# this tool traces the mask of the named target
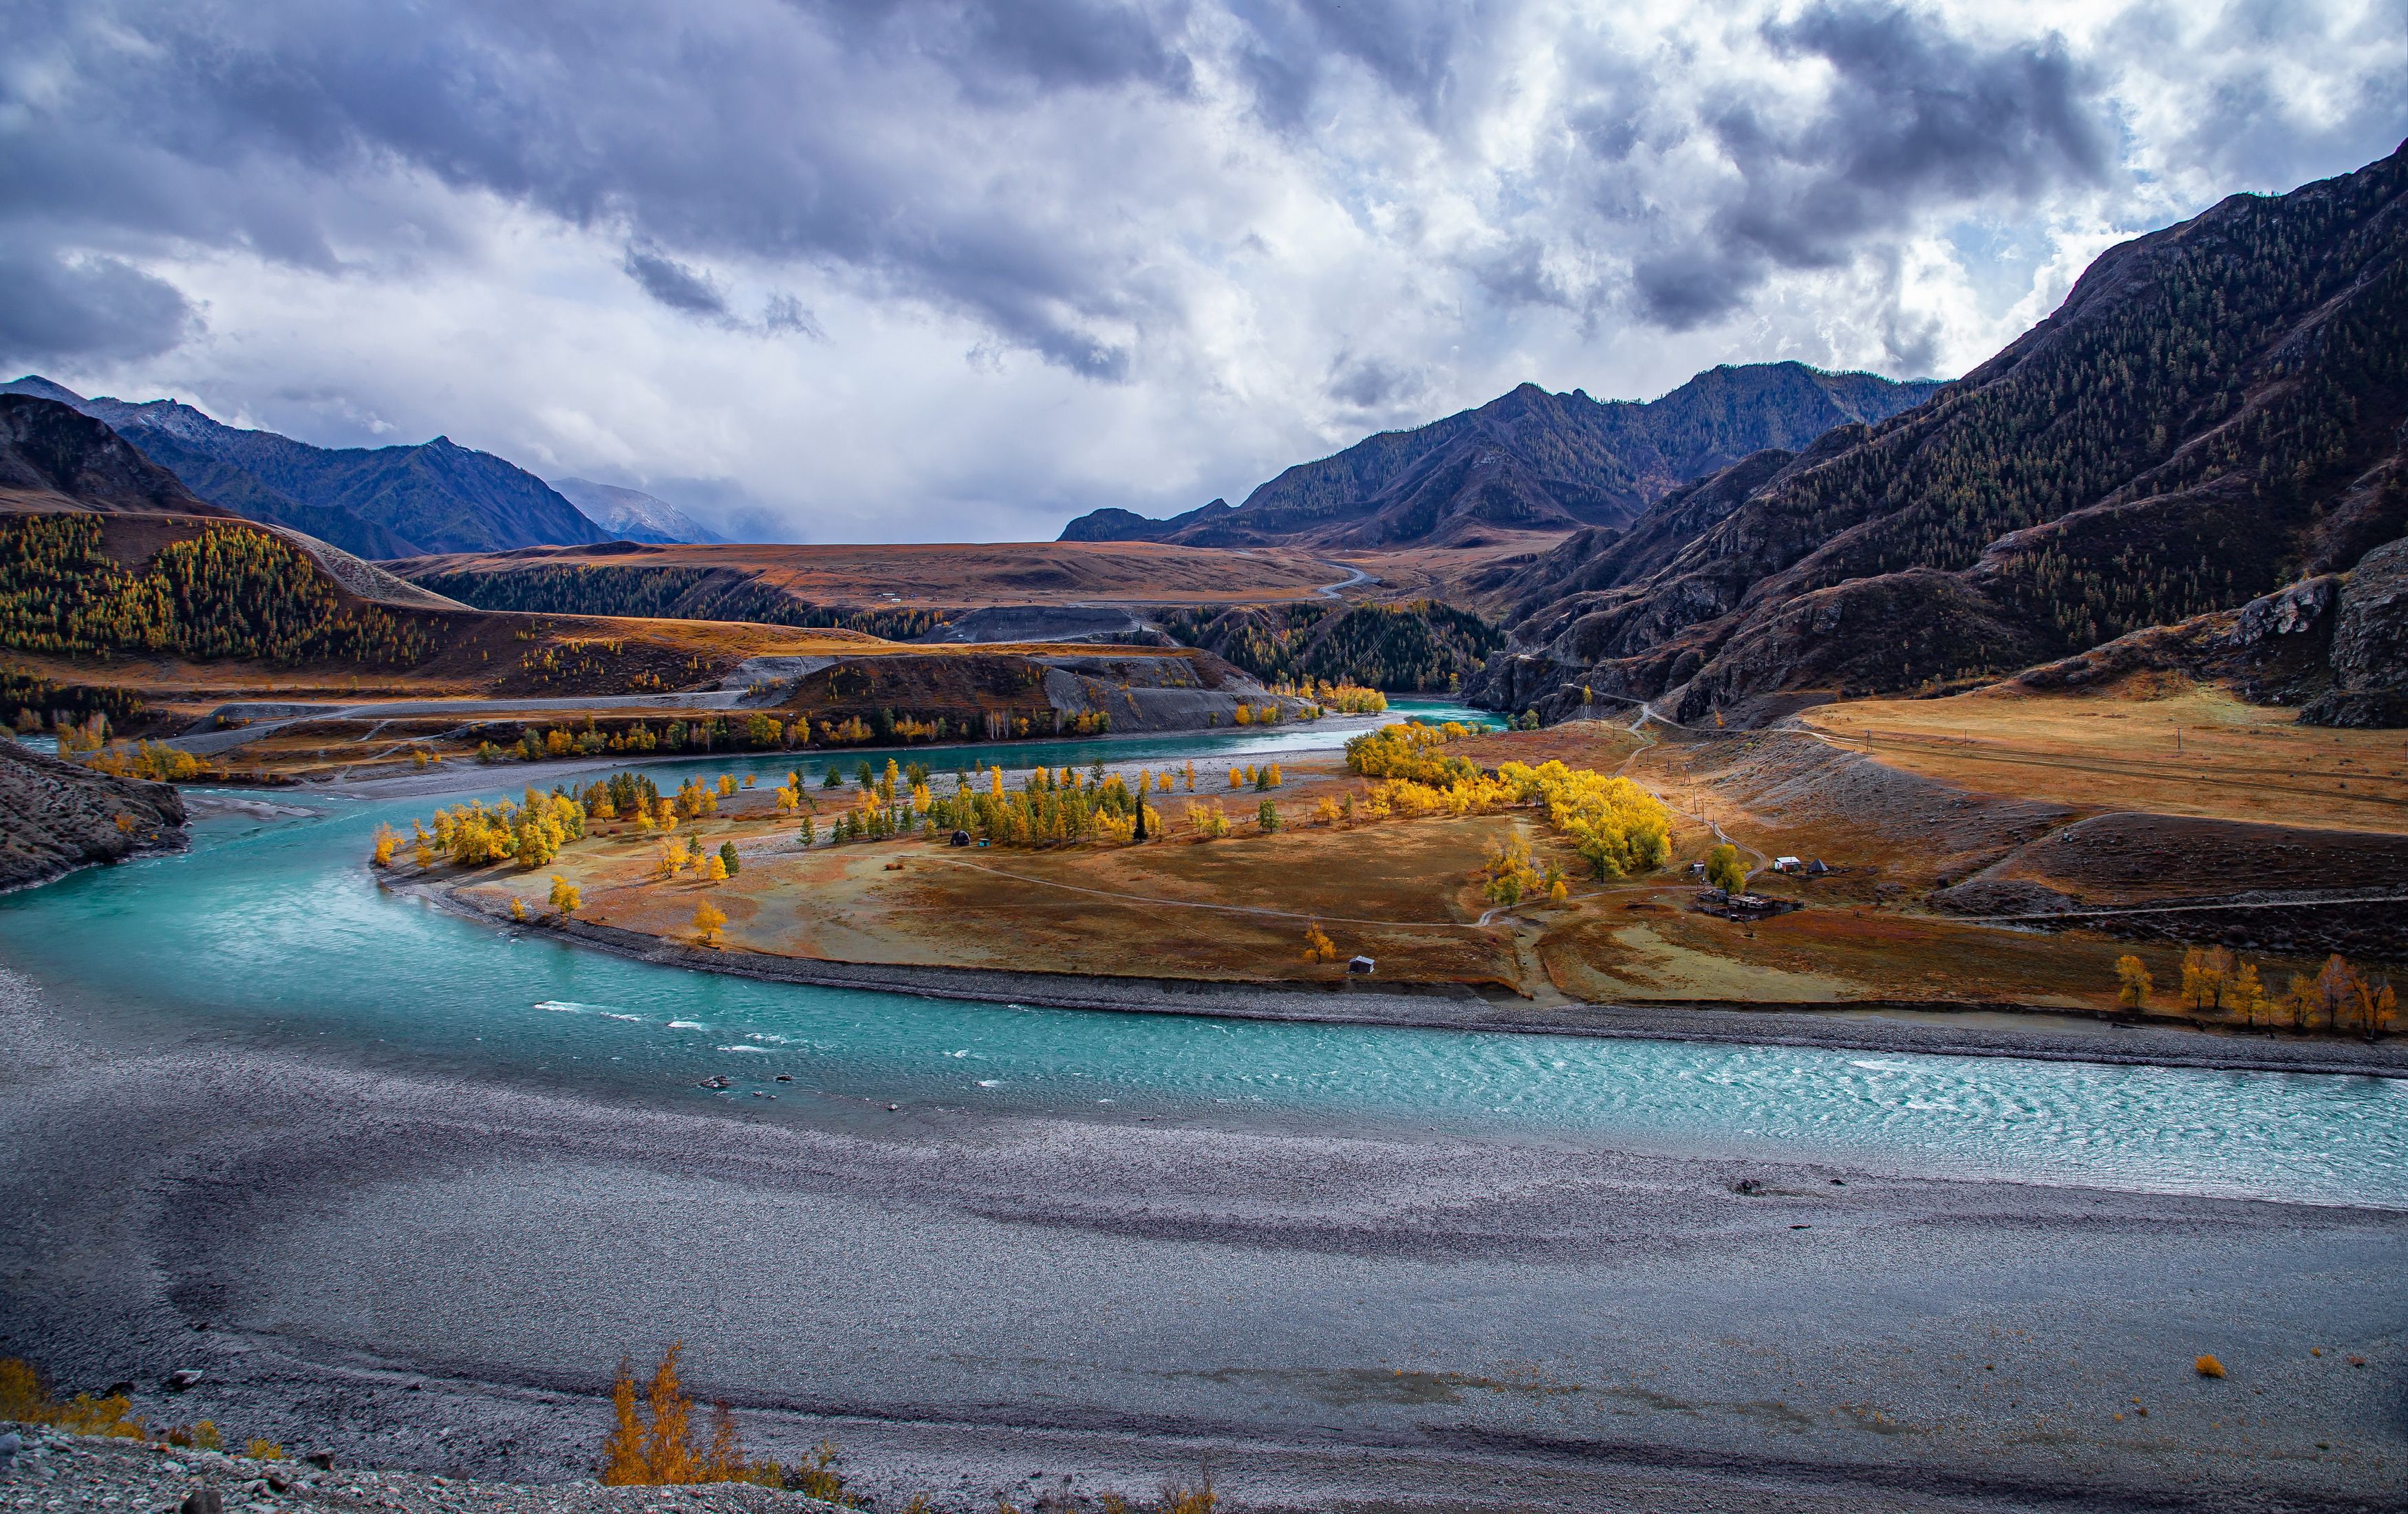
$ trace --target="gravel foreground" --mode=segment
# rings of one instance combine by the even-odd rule
[[[290,1510],[387,1510],[408,1514],[834,1514],[838,1507],[795,1493],[735,1484],[688,1488],[604,1488],[595,1484],[538,1487],[397,1471],[373,1471],[291,1460],[269,1461],[110,1437],[68,1435],[32,1425],[17,1425],[25,1447],[0,1475],[0,1509],[51,1511],[121,1510],[136,1514],[209,1514],[208,1495],[216,1494],[219,1514],[279,1514]]]
[[[734,1405],[750,1454],[790,1462],[833,1437],[849,1493],[885,1512],[924,1494],[941,1514],[1078,1508],[1209,1473],[1231,1511],[1734,1514],[2194,1508],[2333,1512],[2407,1507],[2408,1214],[1894,1175],[1828,1162],[1671,1156],[1541,1142],[788,1104],[777,1123],[706,1102],[627,1104],[537,1085],[449,1078],[348,1050],[274,1051],[73,1007],[0,973],[0,1350],[47,1366],[61,1395],[133,1382],[134,1413],[403,1472],[260,1491],[257,1466],[230,1462],[224,1507],[695,1510],[810,1507],[767,1490],[599,1491],[591,1484],[616,1359],[685,1341],[689,1391]],[[201,1459],[108,1445],[87,1464],[61,1450],[0,1479],[0,1507],[165,1510]],[[67,1467],[138,1478],[114,1506]],[[2191,1369],[2210,1350],[2229,1369],[2214,1381]]]

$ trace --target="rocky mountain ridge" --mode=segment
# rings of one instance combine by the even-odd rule
[[[37,375],[0,385],[0,393],[30,395],[69,406],[114,429],[126,442],[175,474],[194,495],[248,519],[291,527],[366,558],[387,559],[435,551],[489,550],[540,544],[584,545],[611,539],[609,535],[537,477],[493,454],[459,447],[444,436],[416,446],[323,450],[274,433],[226,426],[194,407],[171,399],[135,403],[105,397],[88,398]]]
[[[1801,448],[1836,425],[1879,421],[1919,403],[1939,388],[1937,380],[1895,381],[1867,373],[1828,373],[1796,362],[1713,368],[1653,402],[1597,401],[1579,390],[1561,395],[1526,383],[1496,400],[1417,428],[1376,435],[1331,456],[1286,469],[1233,507],[1222,499],[1167,521],[1151,521],[1122,509],[1100,509],[1069,523],[1061,540],[1159,540],[1200,547],[1304,543],[1333,548],[1478,545],[1499,532],[1624,525],[1670,491],[1767,448]]]
[[[664,545],[721,543],[727,539],[705,527],[678,507],[642,491],[576,478],[548,479],[550,486],[615,539]]]

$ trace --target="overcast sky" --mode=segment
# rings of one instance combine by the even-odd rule
[[[798,540],[1051,538],[1068,516],[1106,504],[1159,515],[1244,492],[1290,463],[1493,397],[1524,380],[1604,397],[1650,398],[1715,363],[1786,359],[1899,375],[1957,375],[2051,308],[2099,250],[2243,191],[2279,191],[2383,157],[2408,130],[2408,0],[1973,4],[1243,0],[10,0],[0,96],[0,369],[41,372],[89,393],[183,397],[221,418],[335,446],[453,438],[532,468],[646,488],[747,536]]]

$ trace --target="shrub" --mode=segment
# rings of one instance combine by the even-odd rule
[[[130,1400],[122,1394],[97,1398],[82,1393],[64,1405],[55,1402],[37,1370],[27,1362],[13,1358],[0,1360],[0,1420],[54,1426],[72,1434],[141,1439],[146,1433],[141,1419],[130,1417]]]
[[[738,1428],[726,1403],[715,1404],[708,1446],[697,1448],[693,1437],[693,1400],[683,1392],[678,1367],[682,1342],[672,1342],[655,1366],[640,1402],[631,1363],[623,1357],[612,1386],[613,1425],[604,1446],[597,1480],[607,1486],[640,1486],[744,1482],[771,1487],[794,1487],[832,1502],[842,1502],[843,1484],[830,1467],[837,1455],[834,1441],[822,1442],[815,1459],[789,1472],[773,1462],[749,1463],[745,1458]]]
[[[248,1444],[246,1455],[252,1460],[273,1462],[284,1460],[285,1452],[281,1444],[263,1438],[253,1438]]]
[[[2194,1364],[2196,1373],[2201,1378],[2220,1379],[2226,1377],[2226,1370],[2218,1359],[2212,1354],[2202,1354],[2197,1358]]]

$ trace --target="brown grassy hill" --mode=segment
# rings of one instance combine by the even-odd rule
[[[1497,705],[1560,712],[1583,703],[1582,686],[1665,701],[1683,717],[1759,721],[1815,698],[1920,687],[2018,669],[2077,653],[2138,630],[2239,607],[2307,577],[2345,573],[2408,526],[2408,158],[2399,155],[2280,197],[2234,196],[2190,221],[2112,249],[2093,264],[2055,314],[1928,403],[1872,427],[1841,427],[1798,458],[1750,459],[1726,478],[1673,497],[1623,533],[1584,533],[1494,588],[1512,607],[1514,650],[1490,666],[1476,692]]]
[[[658,545],[625,543],[404,560],[385,564],[397,573],[448,595],[488,607],[559,612],[747,618],[793,623],[855,624],[897,636],[919,635],[948,615],[989,606],[1115,604],[1224,605],[1307,600],[1343,574],[1305,552],[1272,550],[1238,552],[1145,542],[1059,543],[795,545]]]

